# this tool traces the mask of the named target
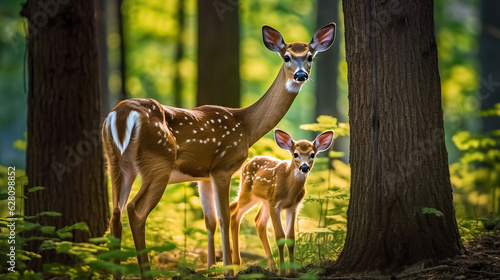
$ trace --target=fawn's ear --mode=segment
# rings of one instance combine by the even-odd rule
[[[336,28],[336,24],[332,22],[332,23],[329,24],[317,30],[313,36],[310,43],[310,47],[316,52],[321,52],[327,50],[333,43],[335,38]]]
[[[314,142],[315,147],[318,153],[329,149],[333,141],[334,137],[334,131],[330,131],[332,130],[324,132],[317,136]]]
[[[272,51],[276,52],[280,52],[285,46],[285,43],[281,34],[276,30],[266,25],[265,24],[262,28],[263,41],[267,48]]]
[[[284,131],[279,129],[275,129],[274,132],[275,141],[279,147],[285,150],[292,152],[291,150],[293,146],[293,140],[291,136],[287,133]]]

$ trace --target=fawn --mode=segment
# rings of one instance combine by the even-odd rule
[[[274,228],[276,241],[285,238],[289,240],[287,244],[290,262],[294,261],[294,228],[297,210],[305,194],[305,181],[313,165],[317,153],[327,150],[331,146],[334,136],[334,131],[327,131],[318,135],[314,141],[301,140],[294,142],[291,136],[283,130],[275,129],[274,134],[276,143],[281,148],[290,152],[293,156],[292,161],[284,161],[269,157],[255,157],[243,166],[238,199],[230,204],[233,247],[232,262],[236,264],[241,264],[238,240],[240,224],[243,215],[259,202],[263,202],[255,218],[256,227],[267,257],[269,270],[276,268],[272,255],[267,235],[267,225],[270,217]],[[284,265],[283,244],[278,244],[280,259],[280,275],[283,276],[286,272]],[[281,214],[282,209],[286,211],[286,236],[282,225]],[[292,267],[290,273],[296,272]]]

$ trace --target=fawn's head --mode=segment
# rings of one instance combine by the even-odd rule
[[[304,173],[308,173],[311,169],[314,163],[315,158],[318,153],[327,150],[331,145],[333,141],[334,135],[334,131],[328,131],[324,132],[317,136],[315,140],[313,141],[302,140],[295,142],[289,134],[284,131],[275,128],[274,134],[277,145],[281,148],[290,152],[293,156],[291,163],[297,169]]]
[[[263,39],[264,43],[269,50],[276,52],[284,59],[284,68],[286,72],[287,82],[287,88],[292,92],[298,92],[302,84],[307,81],[310,73],[313,59],[317,53],[327,50],[333,43],[335,38],[335,33],[336,27],[335,23],[331,23],[316,31],[313,37],[309,43],[302,43],[298,42],[289,44],[285,43],[282,36],[277,30],[265,25],[262,27]]]

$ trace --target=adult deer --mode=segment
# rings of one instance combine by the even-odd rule
[[[279,147],[290,152],[293,156],[292,161],[284,161],[269,157],[255,157],[243,167],[238,199],[230,204],[231,218],[231,228],[233,244],[233,264],[241,264],[239,249],[239,230],[241,220],[244,214],[254,207],[257,203],[262,202],[255,219],[258,234],[265,251],[267,257],[269,269],[274,269],[275,265],[267,235],[267,227],[270,217],[272,222],[279,251],[280,265],[280,275],[284,276],[286,272],[284,265],[284,244],[277,242],[286,237],[290,263],[294,263],[294,247],[295,235],[294,228],[297,210],[305,194],[305,182],[312,167],[317,154],[328,149],[333,142],[334,132],[330,131],[319,134],[314,141],[302,140],[295,142],[289,134],[277,128],[274,133],[276,142]],[[283,228],[281,218],[282,209],[286,211],[286,234]],[[290,272],[294,273],[295,269],[291,267]]]
[[[317,53],[328,49],[334,41],[335,33],[335,23],[330,23],[316,32],[310,43],[298,43],[286,44],[278,31],[268,26],[262,26],[263,42],[269,50],[279,53],[284,62],[276,78],[264,96],[251,106],[239,109],[216,106],[203,106],[192,109],[183,109],[166,106],[150,99],[131,99],[120,102],[110,113],[104,123],[102,132],[112,185],[113,210],[110,225],[111,235],[121,239],[122,232],[122,214],[130,194],[132,183],[139,173],[142,177],[142,184],[137,194],[127,205],[128,215],[136,250],[141,251],[146,248],[145,237],[145,225],[148,214],[158,203],[165,189],[168,184],[190,181],[197,181],[208,234],[208,268],[215,263],[214,236],[217,221],[216,214],[220,223],[223,246],[223,266],[231,265],[231,258],[229,236],[230,217],[229,206],[229,192],[231,176],[241,167],[248,155],[248,148],[269,131],[283,118],[304,83],[308,80],[313,58]],[[137,256],[143,278],[147,278],[143,273],[149,269],[147,253],[142,253]],[[232,271],[225,273],[231,275]]]

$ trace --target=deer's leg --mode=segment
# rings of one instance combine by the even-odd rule
[[[290,273],[296,273],[296,270],[294,266],[295,259],[294,258],[294,254],[295,234],[294,229],[296,218],[296,208],[290,208],[286,209],[286,239],[288,240],[287,245],[288,250],[289,254],[290,269],[289,270]]]
[[[211,174],[212,189],[214,197],[218,219],[221,229],[222,240],[223,250],[223,265],[228,266],[232,264],[229,233],[230,222],[229,199],[229,195],[231,174],[227,174],[226,172],[217,173]],[[232,269],[224,271],[225,276],[231,276],[234,274]]]
[[[274,260],[270,246],[267,233],[267,227],[270,216],[269,211],[269,205],[264,201],[258,212],[255,218],[255,221],[257,229],[258,235],[264,248],[266,254],[268,266],[268,270],[275,270],[276,266]]]
[[[146,249],[145,236],[145,227],[147,218],[152,209],[154,209],[160,200],[166,187],[167,186],[173,162],[165,161],[160,164],[156,161],[148,161],[147,159],[143,159],[142,166],[139,166],[142,177],[142,184],[140,189],[136,196],[127,205],[127,209],[129,217],[129,221],[137,253]],[[144,273],[150,270],[147,252],[142,253],[137,255],[138,262],[140,267],[141,275],[142,279],[152,279],[152,277],[145,277]]]
[[[230,204],[231,220],[231,227],[232,239],[233,243],[232,246],[233,250],[232,251],[232,263],[235,265],[241,265],[241,260],[239,248],[239,232],[241,220],[245,213],[249,210],[258,202],[256,199],[252,200],[250,196],[245,196],[241,193],[238,201],[235,201]]]
[[[208,246],[207,257],[207,267],[209,268],[216,263],[215,259],[214,236],[217,224],[215,206],[211,183],[208,179],[207,181],[199,181],[198,184],[199,193],[203,211],[204,215],[205,223],[207,231],[207,242]]]
[[[112,215],[110,221],[110,232],[111,236],[118,238],[119,240],[117,245],[112,247],[113,250],[119,250],[122,236],[122,216],[125,205],[129,197],[132,186],[137,174],[135,173],[126,173],[117,165],[110,165],[110,171],[112,183],[112,196],[113,204]],[[115,273],[113,276],[114,279],[120,279],[121,277],[120,273]],[[121,264],[119,259],[116,259],[112,261],[117,264]]]
[[[284,276],[286,274],[286,270],[284,266],[284,241],[285,235],[282,223],[280,210],[281,209],[270,206],[270,215],[272,222],[274,230],[276,242],[278,243],[280,269],[279,274],[280,276]]]

